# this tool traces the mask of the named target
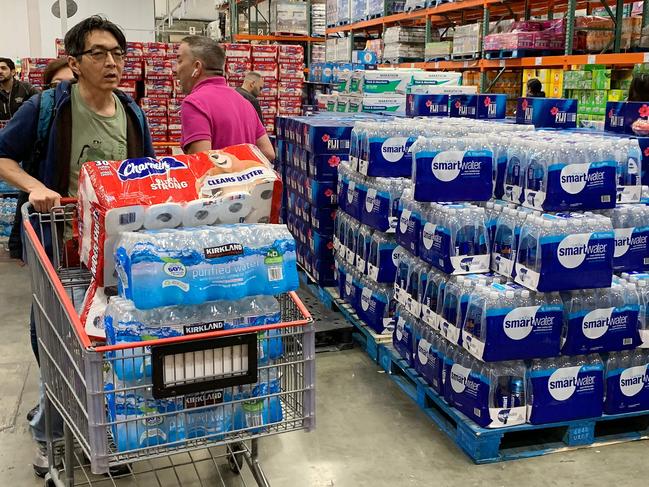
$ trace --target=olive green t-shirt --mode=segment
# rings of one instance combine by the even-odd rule
[[[88,161],[111,160],[122,160],[127,158],[127,129],[126,114],[123,106],[115,94],[113,94],[116,108],[115,115],[108,117],[100,115],[92,111],[85,103],[79,93],[79,87],[75,83],[72,87],[71,99],[72,119],[72,134],[69,187],[68,193],[69,197],[77,197],[79,172],[83,163]]]

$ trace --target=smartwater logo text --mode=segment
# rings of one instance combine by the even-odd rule
[[[587,386],[593,385],[595,382],[595,376],[585,376],[587,377],[577,378],[575,377],[556,380],[549,382],[549,389],[560,389]]]
[[[585,234],[575,234],[565,237],[559,244],[557,250],[557,256],[560,263],[563,267],[570,269],[576,268],[582,264],[587,256],[598,259],[607,252],[608,244],[598,242],[594,243],[590,243],[591,233]]]
[[[583,173],[579,174],[561,175],[561,184],[582,183],[590,183],[604,181],[605,175],[603,171],[598,171],[588,174]]]
[[[508,337],[513,340],[521,340],[527,337],[532,332],[534,328],[553,328],[555,316],[541,316],[537,317],[537,313],[541,307],[539,306],[532,307],[522,307],[511,310],[503,319],[503,330]]]
[[[389,162],[398,162],[409,152],[408,143],[408,137],[389,137],[381,144],[381,154],[384,159]]]
[[[642,391],[644,387],[649,387],[649,376],[647,373],[647,364],[628,368],[622,371],[619,383],[621,392],[627,397],[633,397]]]
[[[157,160],[152,158],[140,159],[128,159],[122,162],[118,169],[118,177],[123,181],[140,179],[154,175],[159,175],[164,174],[171,170],[178,169],[187,169],[186,164],[172,157],[165,157]]]

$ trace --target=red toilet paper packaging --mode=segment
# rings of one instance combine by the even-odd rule
[[[81,261],[90,269],[99,287],[115,285],[113,245],[120,232],[230,223],[278,222],[281,203],[282,182],[279,176],[256,146],[243,144],[200,154],[131,159],[120,161],[97,161],[84,164],[80,172],[78,201],[80,253]]]

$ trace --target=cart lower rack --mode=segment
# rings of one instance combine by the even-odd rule
[[[26,254],[32,280],[33,314],[37,331],[42,383],[45,391],[46,432],[50,470],[46,485],[99,485],[120,466],[122,472],[133,478],[150,474],[162,485],[157,469],[168,470],[182,484],[178,473],[181,467],[190,469],[203,485],[197,464],[214,464],[222,484],[223,479],[215,458],[228,458],[232,470],[238,472],[246,460],[258,485],[269,485],[257,460],[259,437],[303,429],[308,431],[315,426],[315,338],[312,318],[295,293],[288,293],[277,297],[281,313],[281,323],[217,331],[108,346],[92,342],[82,327],[78,313],[92,276],[73,261],[70,242],[63,242],[77,216],[75,204],[68,204],[44,214],[32,212],[28,204],[23,208]],[[56,469],[54,418],[61,414],[64,425],[63,470]],[[74,464],[87,466],[74,470]]]

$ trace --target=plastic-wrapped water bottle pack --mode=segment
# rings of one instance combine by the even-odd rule
[[[9,237],[11,233],[13,227],[17,204],[17,198],[0,198],[0,238],[5,237]]]
[[[296,268],[295,241],[285,225],[230,225],[157,231],[123,232],[116,246],[118,285],[120,295],[133,301],[138,309],[148,309],[162,306],[181,304],[199,304],[211,300],[240,298],[245,296],[263,294],[275,295],[298,289],[299,284]]]
[[[614,208],[616,203],[640,202],[641,193],[641,152],[637,140],[580,134],[579,136],[550,132],[535,132],[508,139],[497,139],[496,145],[506,148],[507,161],[503,178],[502,172],[497,174],[496,180],[504,180],[503,199],[542,211],[575,211]],[[497,172],[503,169],[502,164],[497,164]]]

